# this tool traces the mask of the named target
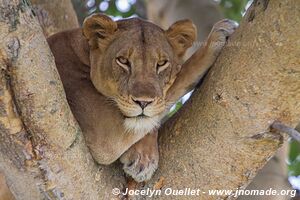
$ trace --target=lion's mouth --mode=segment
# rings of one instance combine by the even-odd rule
[[[143,113],[140,114],[136,116],[124,116],[127,118],[133,118],[140,119],[149,118],[149,116],[148,116]]]
[[[147,116],[143,113],[142,113],[137,116],[135,117],[149,117]]]
[[[160,123],[158,116],[150,117],[143,114],[140,114],[140,115],[133,117],[125,118],[124,123],[125,129],[128,131],[135,132],[133,133],[140,134],[145,134],[150,132],[154,129],[159,127]]]

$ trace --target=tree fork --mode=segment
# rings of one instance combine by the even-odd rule
[[[228,189],[245,188],[257,172],[277,150],[283,141],[283,136],[270,130],[270,125],[277,120],[293,126],[298,123],[300,114],[299,95],[300,76],[298,59],[300,51],[299,40],[299,11],[300,4],[297,0],[277,1],[257,0],[248,11],[240,27],[230,39],[228,44],[200,87],[194,93],[192,97],[182,109],[162,127],[160,141],[160,165],[155,177],[144,186],[152,188],[160,177],[164,177],[164,188],[170,187],[174,189],[196,188],[206,192],[210,189]],[[80,199],[84,198],[95,199],[118,199],[110,193],[112,189],[118,186],[121,190],[125,183],[119,163],[109,166],[97,166],[93,161],[84,143],[82,134],[68,107],[53,59],[41,29],[25,1],[0,0],[0,63],[1,67],[0,112],[0,171],[4,172],[9,186],[16,199]],[[215,199],[219,197],[202,195],[194,199]],[[179,199],[192,199],[194,196],[180,196]],[[160,196],[161,199],[169,199],[169,196]]]

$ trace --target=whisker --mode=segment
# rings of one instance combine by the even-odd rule
[[[113,99],[115,98],[110,97],[106,97],[108,98],[105,98],[105,103],[109,104],[107,105],[116,106],[117,108],[117,102]]]

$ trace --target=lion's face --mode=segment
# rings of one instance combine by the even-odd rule
[[[166,95],[168,90],[173,83],[181,67],[181,59],[187,48],[191,46],[195,38],[196,31],[192,23],[186,20],[178,22],[173,25],[166,31],[151,23],[137,19],[128,19],[115,22],[103,15],[98,14],[87,18],[84,23],[84,34],[89,41],[90,49],[91,79],[96,89],[101,93],[116,103],[119,109],[125,117],[125,125],[127,129],[137,132],[143,131],[147,132],[157,126],[162,115],[169,106],[165,100]]]

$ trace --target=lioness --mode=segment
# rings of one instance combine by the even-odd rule
[[[190,20],[182,20],[175,23],[167,30],[162,29],[153,23],[136,18],[126,19],[115,21],[102,14],[95,14],[85,19],[83,28],[66,31],[53,35],[48,39],[71,109],[83,132],[88,146],[94,159],[101,164],[110,164],[119,158],[124,165],[123,170],[138,182],[149,180],[157,168],[159,158],[157,140],[157,135],[160,122],[173,103],[191,89],[214,62],[229,36],[236,27],[235,23],[229,20],[223,20],[215,25],[205,44],[182,66],[182,59],[187,49],[192,45],[196,38],[196,28]]]

